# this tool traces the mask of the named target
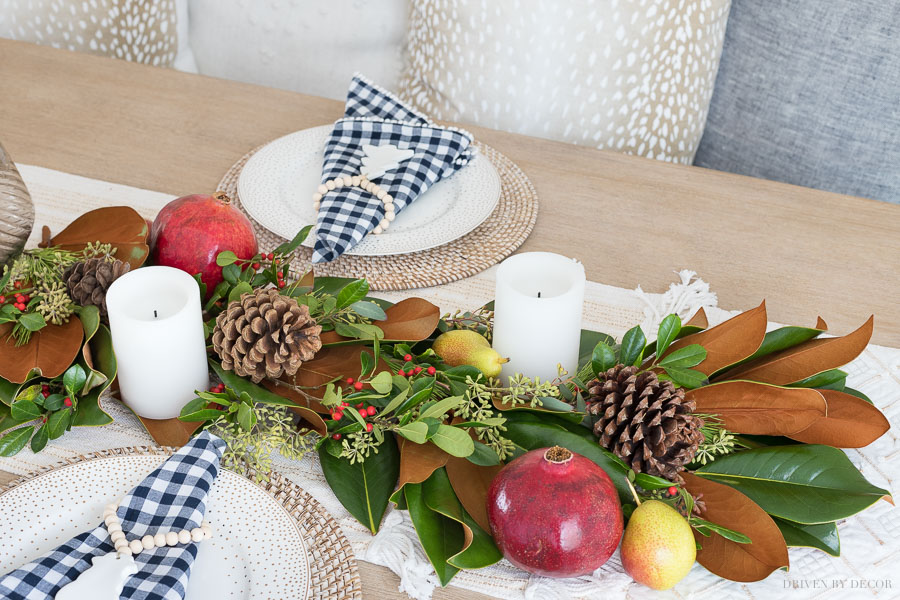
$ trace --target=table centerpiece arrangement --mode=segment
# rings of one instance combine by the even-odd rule
[[[202,428],[224,438],[223,466],[247,460],[265,480],[274,450],[293,458],[316,451],[329,486],[350,513],[375,534],[390,502],[409,512],[422,546],[444,586],[459,570],[485,567],[505,557],[521,568],[555,577],[593,572],[620,544],[624,567],[637,581],[662,590],[675,584],[696,561],[717,575],[737,581],[756,581],[789,564],[787,547],[807,546],[838,555],[837,523],[892,495],[866,481],[840,448],[864,448],[889,430],[888,421],[865,395],[846,386],[844,366],[863,351],[873,332],[873,318],[843,337],[824,337],[826,322],[768,330],[765,303],[710,329],[702,312],[684,323],[676,314],[664,317],[652,342],[640,327],[631,328],[618,344],[610,335],[579,329],[584,270],[572,260],[544,253],[519,255],[500,266],[496,303],[442,316],[438,307],[415,296],[394,304],[370,296],[366,280],[318,277],[294,262],[293,253],[311,231],[307,227],[283,245],[263,252],[236,227],[214,228],[195,240],[188,225],[163,212],[152,228],[127,206],[87,212],[39,249],[23,251],[3,269],[0,309],[0,455],[13,455],[29,445],[34,453],[72,427],[109,424],[100,397],[123,372],[159,375],[168,347],[143,337],[117,338],[116,308],[106,301],[117,288],[138,287],[128,308],[149,332],[182,311],[194,311],[199,328],[172,343],[187,348],[190,335],[198,338],[202,365],[178,361],[180,388],[166,388],[165,413],[132,380],[120,379],[121,397],[156,438],[183,444]],[[195,290],[185,294],[167,278],[170,266],[143,267],[152,247],[158,266],[174,262],[195,279]],[[233,224],[226,197],[201,197]],[[141,283],[135,274],[162,268],[160,283]],[[165,258],[164,238],[181,239],[181,251]],[[570,544],[563,529],[573,522],[586,524]],[[659,564],[646,564],[657,548],[672,556]],[[663,541],[646,533],[661,527],[673,533]]]

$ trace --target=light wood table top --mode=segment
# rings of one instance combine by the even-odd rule
[[[696,270],[718,294],[720,307],[745,310],[766,298],[771,320],[811,326],[821,314],[834,332],[847,333],[876,313],[874,342],[900,348],[900,206],[691,167],[686,167],[470,126],[476,137],[507,155],[532,179],[542,201],[536,228],[521,250],[555,251],[582,260],[589,279],[621,287],[663,291],[681,267]],[[0,138],[14,160],[90,177],[180,195],[212,191],[225,171],[246,151],[286,133],[335,121],[342,113],[342,102],[19,43],[0,39]],[[360,562],[366,598],[406,598],[396,590],[398,579],[385,569]],[[452,588],[438,592],[436,598],[485,598]]]

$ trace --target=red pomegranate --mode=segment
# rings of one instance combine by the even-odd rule
[[[551,577],[573,577],[591,573],[605,563],[615,550],[623,534],[623,514],[616,489],[608,475],[592,461],[559,446],[531,450],[510,463],[492,480],[487,497],[488,516],[494,539],[505,558],[518,567],[535,574]]]
[[[202,194],[189,195],[171,201],[161,210],[153,223],[150,234],[151,259],[154,264],[179,268],[191,274],[201,273],[201,280],[207,285],[208,295],[222,280],[222,270],[216,263],[216,257],[221,251],[230,250],[242,259],[249,259],[258,252],[257,240],[249,219],[235,207],[225,193],[217,191],[214,195]]]

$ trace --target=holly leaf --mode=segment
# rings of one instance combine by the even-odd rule
[[[23,449],[31,436],[33,431],[33,426],[25,426],[8,432],[0,438],[0,457],[8,457],[16,454]]]
[[[670,314],[663,319],[659,326],[655,350],[658,356],[662,356],[671,343],[678,337],[682,327],[681,318],[676,314]],[[690,367],[695,365],[686,365]]]
[[[602,373],[616,365],[616,354],[612,347],[604,342],[599,342],[595,347],[592,354],[591,361],[592,370],[596,376]]]
[[[639,363],[643,355],[643,352],[646,345],[646,338],[640,326],[635,326],[624,335],[619,351],[619,358],[621,363],[627,365],[635,365]]]

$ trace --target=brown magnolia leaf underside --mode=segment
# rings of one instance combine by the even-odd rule
[[[752,361],[722,375],[720,379],[744,379],[779,385],[791,384],[827,370],[840,367],[852,361],[864,350],[872,335],[874,326],[873,315],[857,330],[843,337],[813,339],[795,346]]]
[[[711,385],[688,391],[687,396],[696,402],[696,412],[713,414],[720,418],[725,429],[742,434],[779,436],[792,434],[806,429],[818,419],[825,417],[828,406],[824,397],[818,390],[806,388],[786,388],[746,381],[731,381]]]
[[[431,476],[433,472],[446,465],[450,455],[430,442],[423,444],[417,444],[404,438],[400,438],[400,466],[398,484],[397,489],[401,488],[408,483],[422,483]]]
[[[890,429],[890,423],[878,408],[860,398],[834,390],[820,390],[828,405],[828,414],[817,419],[807,428],[789,435],[792,439],[811,444],[823,444],[841,448],[862,448],[875,441]]]
[[[707,350],[707,358],[694,368],[708,375],[751,356],[760,346],[765,336],[767,322],[765,300],[759,306],[740,314],[710,329],[687,336],[673,343],[665,353],[664,356],[691,344],[699,344]]]
[[[157,444],[164,446],[180,447],[185,445],[203,424],[202,422],[188,422],[182,421],[177,418],[158,420],[137,416],[142,424]]]
[[[101,208],[87,212],[77,218],[63,230],[41,246],[58,246],[63,250],[78,251],[83,250],[88,243],[96,242],[109,243],[116,249],[115,257],[130,264],[133,270],[144,263],[149,253],[149,247],[147,243],[149,228],[144,218],[131,207],[123,206]]]
[[[296,391],[284,385],[279,385],[275,381],[264,379],[260,384],[268,390],[277,395],[294,402],[297,406],[290,408],[293,412],[301,417],[303,421],[302,426],[315,431],[320,435],[324,436],[328,434],[326,425],[319,413],[325,414],[329,412],[327,408],[320,402],[314,399],[310,399]]]
[[[708,319],[704,308],[700,307],[696,313],[682,326],[686,327],[690,326],[694,327],[698,327],[704,329],[708,329]]]
[[[486,507],[487,493],[491,482],[503,467],[502,465],[490,466],[480,466],[473,463],[466,458],[450,457],[446,464],[446,471],[454,491],[468,514],[487,532],[491,531]]]
[[[16,346],[15,339],[10,336],[13,326],[12,322],[0,325],[0,376],[14,383],[24,383],[33,369],[38,369],[43,377],[52,378],[59,376],[69,367],[80,351],[84,335],[82,323],[76,316],[72,316],[67,324],[59,325],[49,325],[33,333],[28,343],[21,346]]]
[[[750,544],[739,544],[714,533],[706,537],[694,531],[694,537],[701,546],[697,553],[697,561],[714,574],[733,581],[749,582],[762,580],[775,570],[789,565],[787,546],[777,525],[764,510],[742,493],[726,485],[704,479],[684,470],[681,474],[685,481],[685,488],[694,496],[702,495],[706,508],[702,518],[746,535],[752,540]]]
[[[428,338],[436,329],[440,319],[440,311],[438,307],[422,298],[413,297],[402,300],[385,310],[387,320],[374,322],[384,333],[384,341],[398,341],[417,342]],[[320,338],[323,344],[329,344],[352,341],[352,338],[343,337],[331,331],[322,334]]]
[[[336,379],[355,378],[359,375],[361,365],[360,355],[363,351],[372,354],[372,350],[360,344],[325,347],[315,354],[315,358],[302,364],[294,376],[283,376],[282,380],[305,389],[310,393],[318,397],[324,396],[325,384]],[[389,366],[380,358],[375,371],[389,370]]]

